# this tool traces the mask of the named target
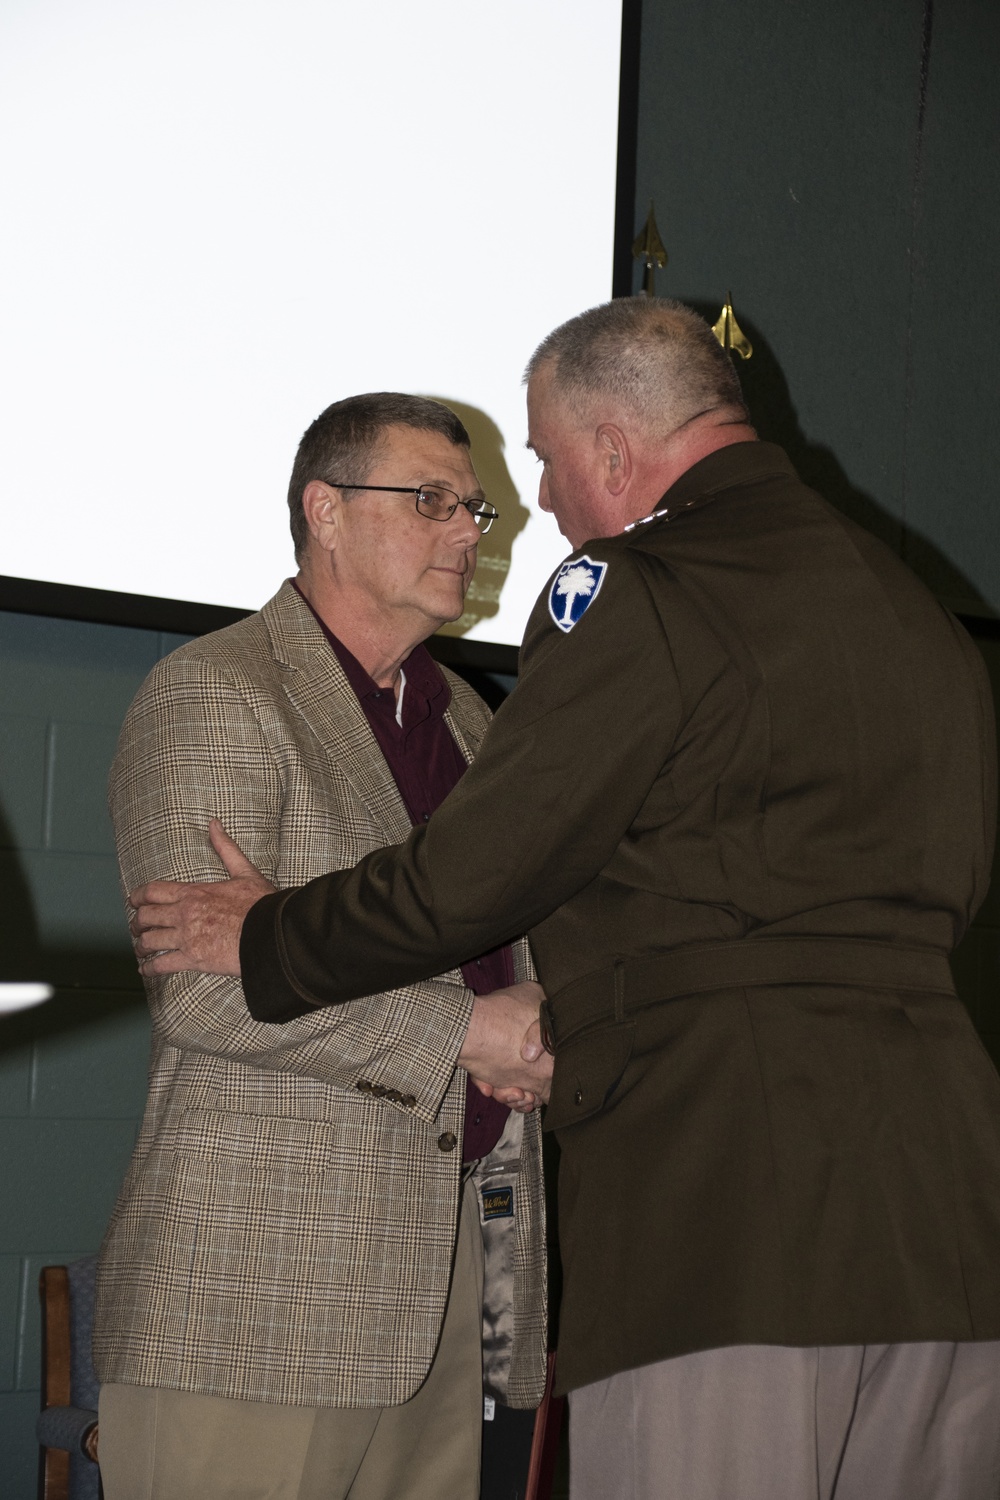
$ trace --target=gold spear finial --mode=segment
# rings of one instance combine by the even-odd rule
[[[740,328],[733,311],[730,291],[719,317],[712,330],[722,347],[728,351],[735,351],[745,360],[751,358],[753,352],[752,345]]]
[[[655,296],[655,268],[665,268],[668,258],[666,249],[659,234],[655,219],[653,202],[651,201],[648,215],[644,227],[633,243],[632,249],[633,259],[644,259],[645,267],[643,281],[643,292],[650,297]]]

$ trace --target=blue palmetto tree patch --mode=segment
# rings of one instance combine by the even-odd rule
[[[565,632],[569,632],[579,620],[596,597],[608,568],[608,564],[594,561],[585,555],[564,564],[554,578],[549,595],[549,611],[556,625]]]

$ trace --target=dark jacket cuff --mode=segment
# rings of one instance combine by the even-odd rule
[[[261,1022],[284,1023],[308,1014],[314,1009],[289,983],[280,959],[278,928],[281,909],[289,893],[284,890],[261,898],[250,910],[244,920],[240,942],[241,977],[247,1007],[252,1017]]]

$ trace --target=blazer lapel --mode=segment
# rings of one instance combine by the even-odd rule
[[[453,711],[453,703],[445,712],[444,719],[447,726],[467,763],[471,763],[479,746],[479,740],[474,743],[470,742],[456,718]]]
[[[325,750],[332,766],[344,775],[391,842],[403,842],[408,836],[412,827],[398,789],[373,736],[364,713],[336,657],[309,610],[288,581],[261,612],[271,638],[275,658],[285,669],[285,693]]]
[[[445,722],[467,763],[471,763],[481,747],[488,720],[488,711],[480,704],[480,715],[470,714],[464,704],[460,695],[456,695],[453,688],[451,701],[444,715]]]

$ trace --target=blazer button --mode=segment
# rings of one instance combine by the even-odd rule
[[[373,1085],[369,1080],[361,1078],[356,1081],[356,1089],[362,1092],[369,1093],[373,1091]]]
[[[458,1143],[456,1135],[450,1131],[441,1134],[438,1139],[437,1145],[442,1152],[449,1152],[455,1149]]]
[[[577,1089],[574,1096],[574,1101],[577,1106],[581,1105],[583,1103],[584,1095],[582,1090]]]
[[[401,1102],[404,1107],[411,1109],[415,1107],[416,1099],[412,1094],[408,1094],[401,1099]]]

